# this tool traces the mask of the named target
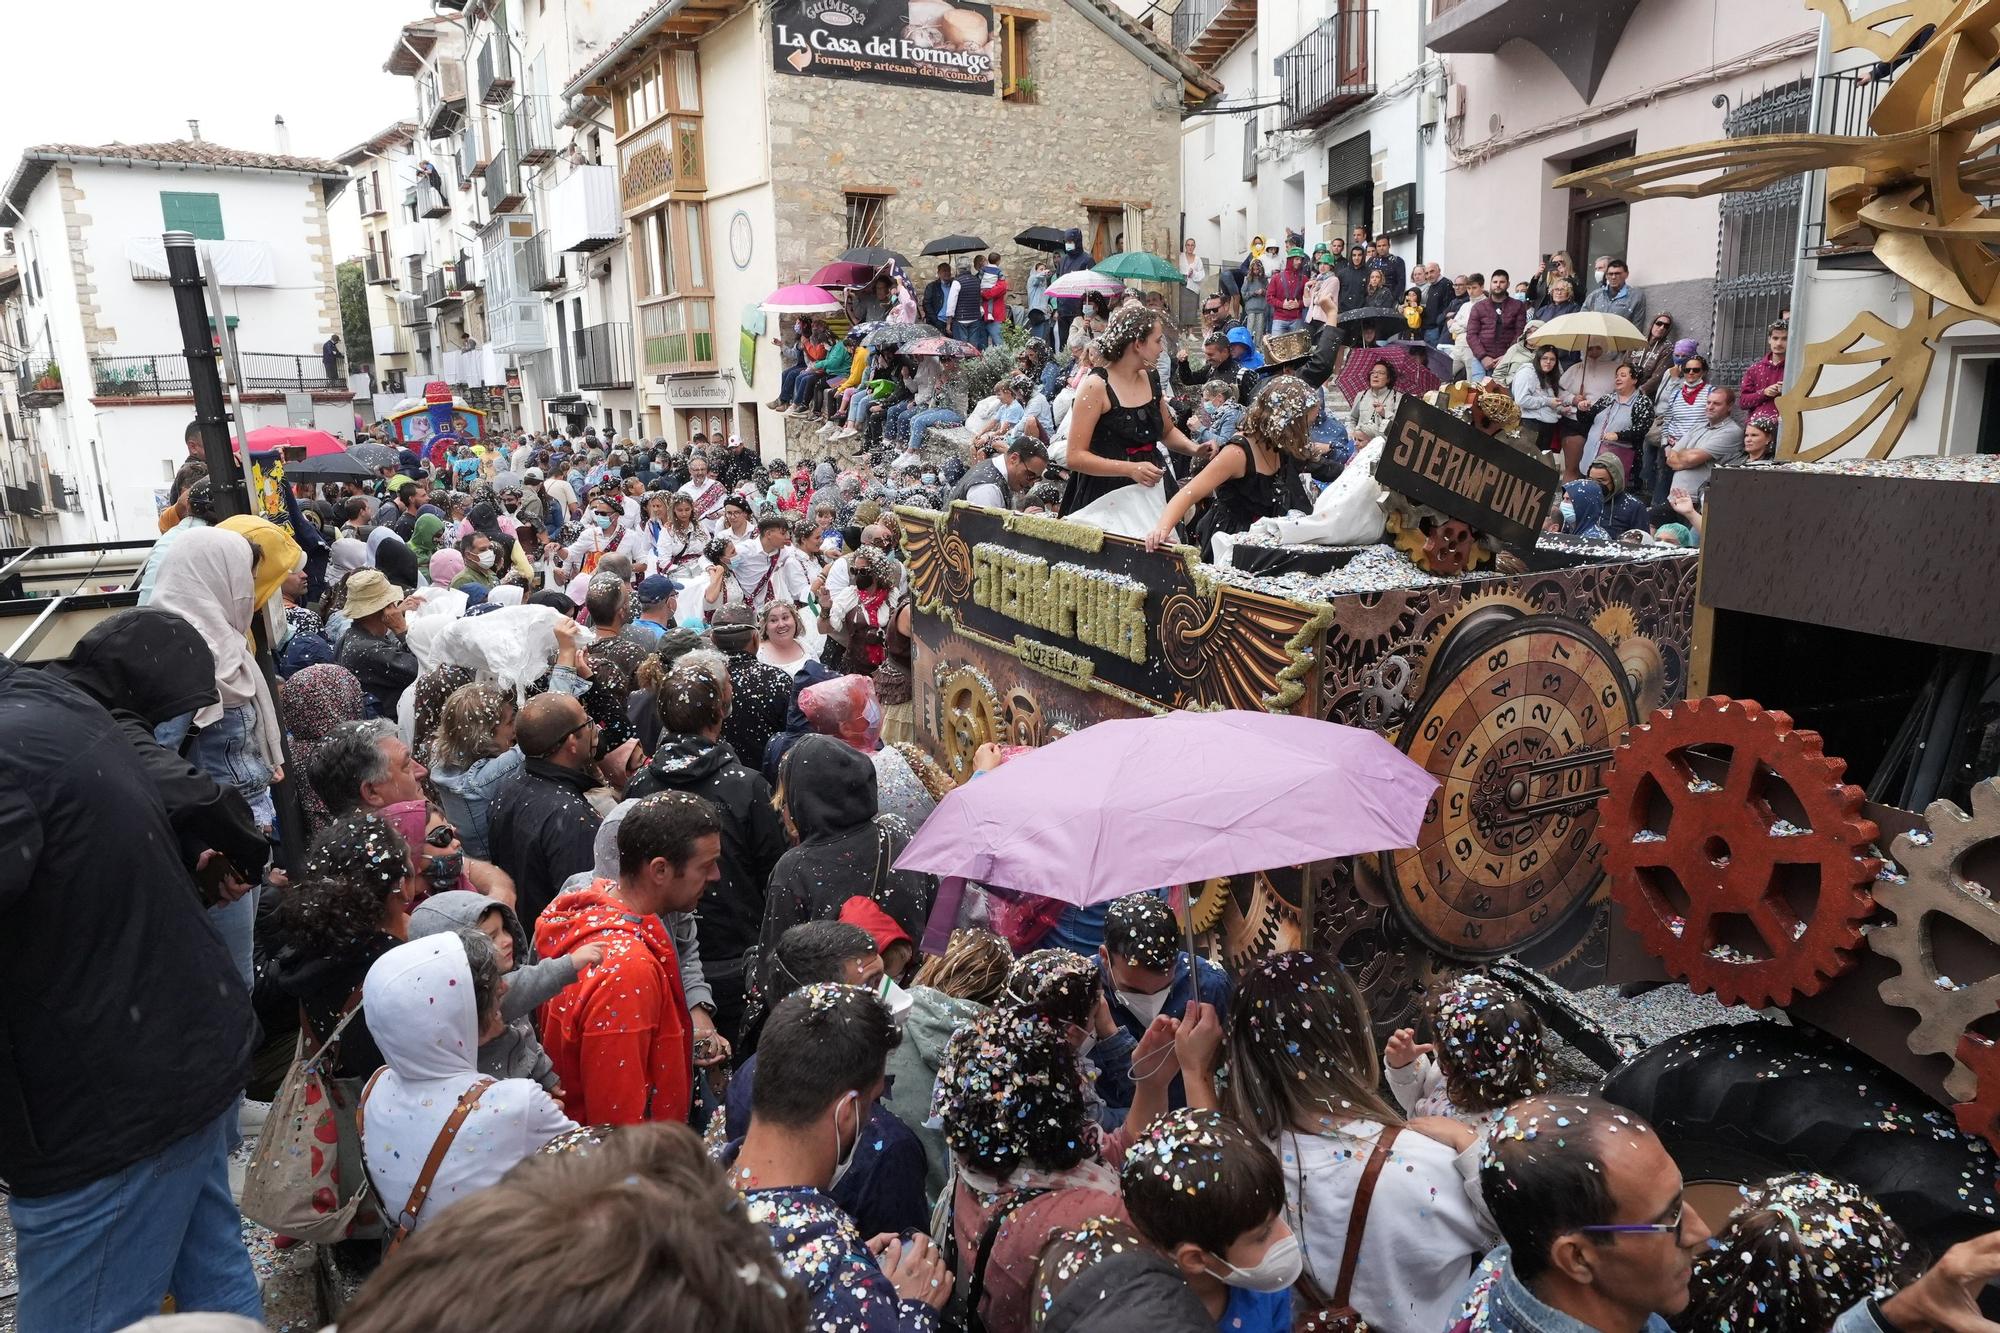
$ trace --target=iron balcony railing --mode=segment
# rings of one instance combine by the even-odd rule
[[[365,283],[372,285],[393,284],[397,280],[395,274],[379,255],[369,254],[363,258]]]
[[[150,398],[187,396],[193,392],[188,363],[183,353],[91,358],[93,398]],[[346,387],[338,359],[330,378],[322,356],[315,354],[238,353],[243,376],[240,387],[247,391],[280,391]]]
[[[518,168],[511,151],[503,147],[495,152],[485,171],[484,185],[489,214],[495,215],[518,209],[525,199]]]
[[[1312,128],[1321,125],[1376,93],[1375,10],[1346,10],[1329,17],[1279,58],[1280,81],[1285,111],[1284,129]]]
[[[1890,85],[1889,80],[1861,79],[1864,68],[1820,76],[1818,83],[1818,108],[1812,128],[1815,133],[1859,137],[1871,133],[1869,122],[1882,95]],[[1805,258],[1822,258],[1853,253],[1866,248],[1833,243],[1827,237],[1826,181],[1829,173],[1821,172],[1807,186],[1803,244]]]
[[[527,95],[519,99],[518,132],[519,157],[522,165],[533,165],[551,160],[555,154],[555,142],[551,118],[550,97]]]
[[[19,393],[24,406],[40,406],[61,399],[64,391],[60,365],[53,357],[31,354],[20,362],[18,378]]]
[[[478,58],[477,86],[479,101],[486,105],[497,105],[506,101],[515,86],[507,33],[495,31],[481,47]]]
[[[463,63],[455,59],[441,59],[418,79],[421,124],[426,137],[433,140],[448,138],[457,128],[465,105],[465,79]]]
[[[532,291],[558,291],[566,284],[561,255],[553,249],[550,231],[544,229],[536,234],[527,250],[528,286]]]
[[[628,388],[633,382],[633,352],[632,329],[630,323],[602,323],[575,330],[572,350],[577,369],[577,384],[582,389]]]

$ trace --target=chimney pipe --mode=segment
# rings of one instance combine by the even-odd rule
[[[292,152],[289,132],[282,114],[274,116],[274,127],[276,147],[276,152],[282,155],[288,155]]]
[[[201,141],[200,123],[198,119],[190,118],[187,122],[189,129],[189,135],[191,140],[197,142]]]

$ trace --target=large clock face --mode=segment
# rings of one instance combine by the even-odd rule
[[[1398,744],[1442,784],[1429,804],[1416,846],[1388,857],[1400,913],[1419,937],[1443,954],[1481,960],[1515,952],[1551,934],[1588,901],[1602,876],[1596,807],[1613,744],[1636,717],[1629,685],[1612,651],[1586,626],[1558,617],[1527,617],[1477,632],[1464,646],[1448,645]]]

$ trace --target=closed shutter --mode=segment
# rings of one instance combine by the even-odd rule
[[[1337,198],[1354,188],[1371,184],[1373,179],[1372,157],[1369,133],[1364,132],[1328,148],[1327,187],[1328,197]]]
[[[189,231],[196,239],[225,240],[219,197],[213,193],[162,192],[160,196],[165,230]]]

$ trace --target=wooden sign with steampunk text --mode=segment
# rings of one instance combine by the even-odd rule
[[[1385,436],[1386,444],[1375,473],[1377,482],[1419,504],[1431,506],[1520,554],[1532,549],[1560,486],[1560,472],[1547,463],[1410,394],[1404,399]]]

